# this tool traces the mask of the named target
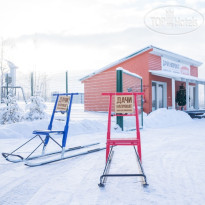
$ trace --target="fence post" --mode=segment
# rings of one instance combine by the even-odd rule
[[[66,71],[66,93],[68,93],[68,71]]]
[[[123,92],[123,83],[122,79],[123,81],[122,76],[123,72],[121,68],[118,68],[116,71],[116,92]],[[121,128],[123,132],[123,116],[117,116],[116,119],[117,123]]]
[[[31,72],[31,96],[33,96],[33,72]]]
[[[7,98],[8,96],[9,90],[8,92],[9,79],[8,72],[6,75],[6,86]]]
[[[7,98],[7,108],[8,106],[8,98],[9,90],[8,92],[9,79],[8,72],[6,75],[6,84]]]

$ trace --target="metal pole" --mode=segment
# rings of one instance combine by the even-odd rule
[[[122,76],[123,70],[121,69],[117,69],[116,72],[117,70],[116,75],[116,84],[117,82],[116,88],[116,92],[123,92],[123,84],[122,79],[123,81]],[[123,131],[123,116],[117,116],[116,119],[117,123],[121,128]]]
[[[4,82],[3,77],[4,79],[3,72],[3,39],[1,39],[1,69],[0,67],[1,71],[1,86],[0,84],[1,87],[0,96],[1,94],[0,99],[0,103],[2,103],[3,93],[3,82],[4,84],[3,80]]]
[[[143,95],[141,95],[141,125],[143,129]],[[141,78],[141,92],[143,92],[143,82]]]
[[[6,79],[6,85],[7,97],[7,110],[8,108],[8,82],[9,84],[8,79],[8,74],[7,72]]]
[[[112,94],[110,94],[109,110],[108,113],[108,119],[107,134],[107,143],[108,141],[109,139],[110,141],[111,131],[111,118],[112,104]],[[110,145],[108,142],[106,146],[106,164],[107,162],[110,151]]]
[[[31,72],[31,96],[33,96],[33,72]]]
[[[142,163],[141,150],[141,143],[140,134],[139,125],[138,110],[137,98],[137,94],[134,95],[135,109],[136,124],[136,137],[138,141],[137,146],[140,160]]]
[[[205,107],[205,83],[204,85],[204,109]]]
[[[66,93],[68,93],[68,71],[66,71]]]
[[[8,98],[8,86],[9,82],[7,81],[9,81],[8,77],[9,79],[8,74],[7,72],[6,79],[6,86],[7,96]]]

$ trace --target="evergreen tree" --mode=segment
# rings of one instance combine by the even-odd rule
[[[46,113],[45,112],[46,106],[44,100],[40,96],[36,95],[37,96],[33,96],[30,98],[30,102],[26,107],[29,111],[26,113],[25,118],[28,120],[32,120],[30,121],[34,120],[43,119],[47,117]]]
[[[13,94],[12,91],[10,91],[5,99],[3,99],[3,100],[6,105],[1,108],[0,111],[0,124],[8,124],[18,122],[22,120],[23,118],[24,113],[22,109],[21,109],[17,103],[16,98]]]
[[[183,106],[187,105],[186,104],[186,91],[184,85],[182,84],[179,88],[179,89],[176,94],[176,104],[177,102],[179,106],[182,106],[182,110],[183,110]]]

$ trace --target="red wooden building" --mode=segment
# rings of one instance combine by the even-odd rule
[[[85,110],[90,111],[107,111],[108,100],[100,94],[106,92],[116,92],[116,69],[120,67],[130,72],[141,76],[143,80],[143,91],[145,92],[143,110],[148,113],[159,108],[176,108],[176,102],[175,104],[176,94],[182,82],[186,89],[186,110],[195,109],[199,109],[199,92],[198,85],[201,84],[205,85],[205,79],[198,79],[198,68],[202,63],[175,53],[171,52],[153,46],[149,46],[108,65],[81,79],[81,82],[84,83],[84,96],[85,94],[84,102]]]

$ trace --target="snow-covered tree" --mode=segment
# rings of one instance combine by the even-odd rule
[[[3,100],[5,104],[5,106],[1,107],[0,110],[0,124],[8,124],[18,122],[22,120],[24,115],[24,113],[22,109],[21,109],[17,103],[16,98],[17,97],[13,96],[12,92],[9,92],[6,98],[4,99]]]
[[[186,90],[183,84],[182,83],[180,87],[179,85],[179,89],[176,94],[176,103],[178,103],[179,107],[180,105],[182,110],[183,110],[183,106],[187,105],[186,104]]]
[[[25,119],[33,121],[31,120],[34,120],[43,119],[47,117],[47,115],[45,111],[46,107],[45,103],[43,98],[37,95],[36,96],[32,96],[30,99],[30,103],[25,107],[29,110],[26,114],[25,117]]]

